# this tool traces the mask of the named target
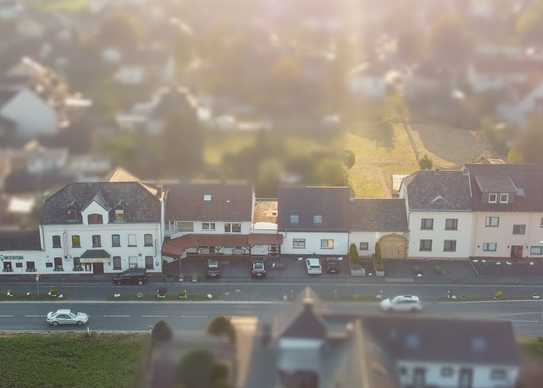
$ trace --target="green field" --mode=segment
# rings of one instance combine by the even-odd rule
[[[42,388],[84,387],[119,388],[133,386],[135,374],[147,342],[147,336],[139,335],[71,335],[67,334],[49,335],[23,335],[0,335],[0,362],[1,370],[0,387],[21,388],[37,387]]]

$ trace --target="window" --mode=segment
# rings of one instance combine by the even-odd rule
[[[369,243],[367,242],[360,242],[359,246],[359,250],[362,251],[368,251],[369,249]]]
[[[194,226],[193,222],[187,221],[175,221],[175,230],[178,232],[193,232],[194,228]]]
[[[46,265],[46,268],[52,268],[53,267],[53,263],[49,262],[48,262],[44,265]]]
[[[458,230],[458,219],[446,219],[445,222],[445,230],[454,231]]]
[[[313,218],[313,224],[322,224],[322,215],[314,215]]]
[[[137,238],[136,234],[129,234],[128,237],[128,246],[131,247],[136,247],[137,245]]]
[[[425,218],[421,219],[421,230],[433,230],[433,219],[429,218]]]
[[[61,236],[59,235],[55,235],[53,236],[52,237],[52,242],[53,248],[61,248]]]
[[[209,202],[212,201],[213,196],[211,195],[213,194],[208,193],[204,193],[203,195],[203,199],[205,202]]]
[[[443,247],[444,252],[456,252],[456,240],[444,240],[444,249]]]
[[[432,240],[428,239],[422,239],[421,238],[420,243],[419,251],[432,251]]]
[[[215,231],[215,222],[203,222],[202,225],[202,230],[207,231]]]
[[[444,377],[452,377],[454,374],[454,369],[451,367],[442,367],[441,370],[441,376]]]
[[[122,260],[120,256],[114,256],[113,259],[113,270],[121,270],[122,268]]]
[[[225,233],[231,233],[229,232],[236,233],[240,233],[241,231],[241,224],[239,223],[225,223],[224,229],[225,227]]]
[[[88,215],[88,224],[103,224],[103,216],[99,214],[92,214]]]
[[[530,249],[530,255],[537,256],[543,256],[543,246],[532,246]]]
[[[21,268],[23,267],[23,263],[21,262],[16,262],[15,267],[17,268]]]
[[[145,269],[150,270],[154,269],[154,260],[153,256],[146,256],[145,259]]]
[[[125,214],[124,209],[116,209],[114,212],[114,221],[117,222],[124,222],[125,218]]]
[[[487,216],[485,219],[485,226],[488,227],[499,227],[499,217],[493,216]]]
[[[26,272],[34,272],[36,271],[35,262],[33,261],[27,261],[26,264]]]
[[[306,245],[306,240],[304,239],[293,239],[293,246],[292,244],[293,249],[305,249]]]
[[[101,236],[99,235],[93,235],[92,238],[92,247],[95,248],[100,248],[101,246]]]
[[[519,225],[513,225],[513,235],[525,235],[526,233],[526,225],[522,224],[517,224]]]
[[[112,247],[119,247],[121,246],[120,241],[120,235],[118,234],[113,234],[112,237]]]
[[[130,256],[129,259],[129,268],[138,268],[138,257],[136,256]]]
[[[153,245],[153,235],[151,234],[144,234],[144,246],[147,247],[152,247]]]
[[[507,204],[509,201],[509,194],[507,193],[501,193],[499,197],[499,202],[502,204]]]
[[[300,222],[300,218],[298,214],[291,214],[290,217],[290,223],[293,224],[299,224]]]
[[[333,249],[334,247],[334,240],[332,239],[321,239],[321,249]]]
[[[74,257],[73,260],[73,270],[77,272],[82,271],[81,263],[80,262],[80,258],[78,257]]]
[[[483,243],[483,251],[486,252],[496,252],[497,250],[497,243],[493,242],[489,243]]]
[[[498,197],[497,193],[490,193],[488,197],[488,203],[493,203],[493,204],[497,203]]]
[[[507,374],[505,369],[493,369],[491,372],[491,380],[502,380],[506,379]]]
[[[79,235],[72,235],[71,239],[72,247],[73,248],[81,248],[81,244],[80,237]]]

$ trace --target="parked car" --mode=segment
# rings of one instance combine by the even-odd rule
[[[129,269],[118,274],[113,277],[112,282],[117,285],[129,284],[133,284],[142,285],[147,281],[148,277],[146,273],[145,269],[133,268],[135,269]]]
[[[306,258],[305,261],[306,270],[307,274],[312,275],[321,275],[322,273],[322,269],[321,264],[319,258]]]
[[[60,309],[53,312],[49,312],[47,315],[46,321],[50,326],[69,325],[84,325],[88,323],[89,318],[86,313],[78,312],[73,312],[69,309]]]
[[[221,269],[218,260],[210,259],[209,259],[207,263],[207,278],[218,279],[221,275]]]
[[[326,273],[335,274],[340,272],[340,260],[336,257],[326,257],[324,261],[324,265]]]
[[[250,271],[251,277],[254,278],[262,278],[266,277],[266,271],[265,264],[263,260],[257,259],[259,260],[253,260],[251,264]]]
[[[417,312],[421,311],[423,307],[419,297],[415,296],[407,295],[401,295],[393,298],[387,298],[381,301],[380,307],[384,311],[409,312]]]

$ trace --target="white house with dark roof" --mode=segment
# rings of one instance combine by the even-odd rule
[[[349,221],[348,214],[351,194],[351,190],[347,187],[285,186],[279,188],[278,203],[278,231],[283,235],[283,240],[280,253],[290,255],[319,255],[330,256],[347,254],[349,247]]]
[[[400,197],[405,200],[409,232],[409,240],[408,257],[413,258],[467,258],[471,256],[471,250],[474,218],[472,210],[470,184],[468,175],[462,171],[434,171],[424,170],[419,171],[408,177],[403,181],[400,192]]]
[[[39,231],[2,231],[0,234],[0,275],[5,274],[28,274],[45,272],[45,259],[46,255],[42,248]]]
[[[472,203],[474,222],[472,249],[471,255],[475,257],[486,257],[506,259],[535,258],[543,258],[543,171],[540,166],[530,165],[494,165],[472,164],[466,166],[466,172],[469,176],[472,190]]]
[[[350,206],[349,217],[350,221],[349,240],[349,245],[353,244],[357,247],[358,252],[361,257],[371,257],[375,252],[377,244],[379,241],[382,257],[389,259],[397,259],[406,257],[408,248],[408,228],[405,201],[402,199],[352,199]]]
[[[68,185],[48,198],[42,207],[40,228],[42,245],[46,254],[45,273],[115,273],[131,268],[144,268],[149,272],[161,272],[162,266],[161,248],[163,237],[161,229],[161,214],[162,210],[160,192],[156,196],[138,182],[94,182],[92,183],[74,183]]]

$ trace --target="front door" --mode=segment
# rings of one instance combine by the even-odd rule
[[[54,270],[57,271],[61,271],[63,270],[63,266],[62,259],[61,257],[55,257],[54,260]]]
[[[425,369],[421,368],[416,368],[414,372],[413,383],[413,387],[416,388],[424,388],[426,384],[425,383]]]
[[[3,264],[3,272],[12,272],[12,263],[7,261],[6,260]]]
[[[523,256],[523,246],[521,245],[512,245],[511,248],[511,258],[516,259],[522,258]]]
[[[460,370],[459,377],[459,388],[472,388],[473,386],[473,370],[471,369],[464,368]]]
[[[103,263],[93,263],[93,274],[103,274],[104,272],[104,267]]]

